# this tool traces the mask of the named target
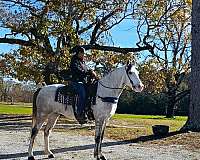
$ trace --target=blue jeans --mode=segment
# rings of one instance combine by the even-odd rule
[[[78,97],[77,110],[77,114],[79,114],[83,113],[85,107],[86,99],[86,93],[85,88],[83,83],[73,82],[72,81],[72,85],[75,91],[78,95],[79,99]]]

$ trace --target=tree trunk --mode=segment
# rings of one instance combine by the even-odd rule
[[[170,74],[169,73],[166,80],[166,84],[168,91],[166,93],[167,99],[168,99],[166,111],[166,118],[173,118],[174,116],[174,111],[176,103],[176,89],[177,91],[176,87],[177,88],[176,84],[171,82],[171,79],[172,75]]]
[[[46,85],[50,85],[54,83],[51,82],[50,73],[43,73],[44,77],[44,81]]]
[[[200,55],[199,51],[200,47],[200,14],[199,10],[200,6],[200,1],[198,0],[193,0],[192,9],[192,48],[191,67],[191,93],[190,98],[189,115],[188,119],[186,123],[182,128],[181,130],[186,131],[200,131]]]
[[[54,83],[51,81],[51,74],[56,74],[57,73],[58,63],[54,62],[49,62],[45,67],[43,74],[45,83],[47,84],[45,85],[50,85]]]
[[[176,91],[170,91],[167,93],[168,97],[168,103],[166,113],[166,118],[173,118],[174,116],[174,111],[176,103]]]

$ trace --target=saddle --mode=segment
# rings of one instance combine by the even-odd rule
[[[79,98],[72,86],[72,85],[69,84],[58,88],[55,95],[55,101],[66,105],[66,110],[68,105],[72,105],[74,112],[75,117],[77,118],[77,106],[76,106],[78,98]],[[93,112],[91,106],[95,104],[96,104],[96,96],[97,86],[97,82],[93,82],[95,83],[88,83],[85,85],[86,89],[86,93],[87,93],[86,97],[86,101],[85,112],[89,120],[94,120],[94,117]]]

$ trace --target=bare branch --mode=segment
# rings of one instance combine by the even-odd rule
[[[107,51],[111,51],[120,53],[127,54],[129,52],[137,52],[147,50],[151,50],[153,47],[149,45],[147,46],[136,48],[122,48],[118,47],[106,46],[101,46],[96,44],[94,45],[82,45],[82,47],[83,47],[87,50],[91,49],[98,50]]]
[[[19,39],[15,39],[9,38],[11,39],[5,38],[0,38],[0,43],[1,43],[16,44],[24,46],[36,46],[36,44],[30,41],[27,41]]]
[[[96,41],[97,37],[96,36],[98,31],[103,23],[105,23],[106,19],[107,20],[115,14],[118,10],[116,9],[114,10],[100,20],[99,19],[95,27],[94,26],[94,30],[93,30],[90,42],[90,44],[94,44]]]

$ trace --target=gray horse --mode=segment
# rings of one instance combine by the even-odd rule
[[[95,119],[95,140],[94,157],[98,160],[106,160],[101,151],[101,145],[103,138],[106,122],[110,119],[112,115],[114,115],[117,107],[117,103],[120,96],[125,86],[131,87],[135,92],[141,92],[144,87],[140,79],[138,74],[139,74],[134,65],[129,64],[116,69],[98,81],[96,104],[97,105],[93,105],[92,108]],[[36,135],[46,121],[46,125],[44,129],[45,152],[48,156],[49,159],[54,157],[53,153],[49,150],[49,134],[52,129],[56,123],[57,119],[58,119],[59,115],[63,115],[68,118],[75,119],[73,108],[70,104],[67,106],[61,103],[55,102],[55,95],[56,91],[59,87],[64,86],[61,84],[56,84],[50,85],[45,86],[36,92],[34,96],[35,101],[33,103],[33,108],[32,127],[30,143],[28,151],[29,156],[27,160],[34,160],[33,151],[33,146]]]

